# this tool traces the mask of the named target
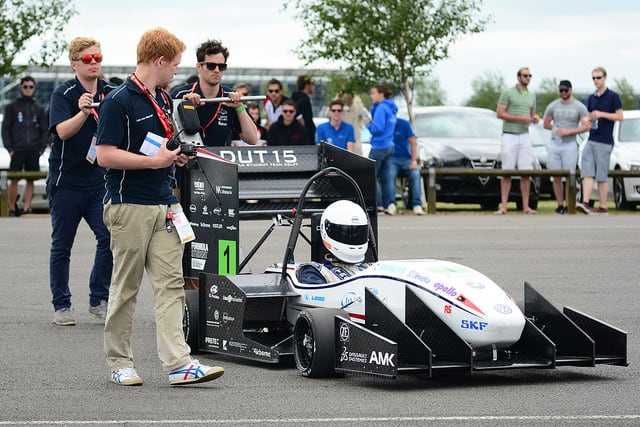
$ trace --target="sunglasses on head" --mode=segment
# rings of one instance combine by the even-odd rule
[[[103,55],[99,53],[95,53],[97,54],[86,54],[81,57],[75,58],[74,61],[80,61],[84,64],[90,64],[94,59],[96,63],[100,63],[103,59]]]
[[[294,114],[295,112],[295,110],[282,110],[282,113],[285,114]]]
[[[22,85],[22,88],[25,89],[34,89],[35,87],[35,85],[29,85],[26,84]]]
[[[227,64],[225,63],[205,62],[200,62],[200,65],[206,67],[208,70],[213,71],[217,68],[221,71],[225,71],[227,68]]]

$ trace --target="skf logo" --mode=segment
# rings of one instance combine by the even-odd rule
[[[395,354],[384,353],[380,352],[372,351],[369,360],[369,364],[374,363],[378,365],[395,367],[393,360]]]
[[[478,330],[482,331],[483,330],[488,326],[487,322],[474,321],[468,320],[463,320],[465,319],[461,320],[461,328],[463,329]]]

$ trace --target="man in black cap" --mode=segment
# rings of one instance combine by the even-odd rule
[[[561,80],[558,87],[560,98],[550,103],[545,110],[543,126],[551,131],[551,138],[548,144],[547,168],[551,170],[576,170],[579,152],[576,135],[587,131],[590,126],[587,108],[583,104],[572,97],[572,83],[568,80]],[[553,189],[558,206],[554,212],[562,215],[568,211],[565,205],[562,177],[553,177]]]

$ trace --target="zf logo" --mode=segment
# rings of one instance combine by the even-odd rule
[[[461,328],[463,329],[478,330],[482,331],[483,330],[488,326],[487,322],[474,321],[468,320],[462,320],[461,323]]]
[[[348,342],[350,338],[350,333],[348,324],[344,322],[342,322],[339,327],[339,332],[341,341],[344,342]]]
[[[395,354],[384,353],[380,352],[372,351],[370,356],[369,363],[374,363],[378,365],[395,367],[393,360]]]

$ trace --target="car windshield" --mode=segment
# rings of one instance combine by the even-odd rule
[[[429,138],[500,138],[501,132],[501,121],[491,114],[460,112],[445,112],[442,113],[416,114],[415,119],[416,134],[418,137]]]
[[[627,118],[620,123],[619,136],[619,142],[631,142],[640,143],[640,118]]]

